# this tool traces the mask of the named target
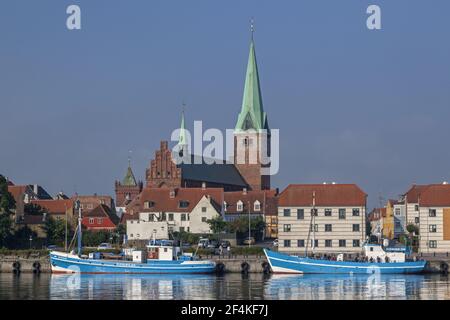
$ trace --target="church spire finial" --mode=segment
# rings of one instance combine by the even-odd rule
[[[250,20],[251,36],[251,40],[253,41],[255,29],[254,23],[254,19],[253,16]]]

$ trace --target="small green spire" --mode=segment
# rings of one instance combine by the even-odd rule
[[[137,186],[137,183],[135,177],[131,168],[131,162],[129,157],[128,162],[128,167],[127,172],[122,182],[122,185],[125,186]]]
[[[245,131],[251,129],[257,130],[268,129],[267,115],[264,111],[263,106],[258,70],[253,37],[254,28],[252,22],[252,36],[249,56],[243,97],[242,108],[237,121],[235,129],[237,131]]]
[[[183,103],[183,108],[181,118],[180,132],[178,144],[181,145],[186,145],[187,143],[186,139],[185,126],[184,109],[184,105]]]

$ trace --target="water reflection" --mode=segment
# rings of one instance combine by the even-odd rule
[[[272,275],[252,274],[248,275],[230,274],[224,276],[204,275],[58,275],[42,274],[38,276],[31,274],[22,274],[18,276],[0,273],[0,299],[74,299],[91,300],[100,299],[119,300],[174,299],[178,300],[215,299],[219,300],[240,299],[249,299],[253,300],[264,299],[327,300],[392,299],[450,299],[450,283],[447,277],[435,275]]]
[[[375,300],[416,299],[450,299],[450,289],[449,282],[447,277],[418,275],[306,275],[273,275],[266,285],[264,295],[266,299],[301,300]]]

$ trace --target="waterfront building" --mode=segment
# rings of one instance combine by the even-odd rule
[[[147,240],[153,237],[154,230],[165,233],[180,232],[184,231],[199,234],[210,234],[212,231],[207,221],[214,218],[219,217],[222,213],[222,205],[224,201],[224,193],[222,188],[208,188],[205,186],[201,188],[144,188],[140,195],[128,206],[125,214],[122,219],[122,223],[126,223],[127,235],[128,240]]]
[[[116,214],[112,212],[111,208],[103,204],[101,204],[92,210],[82,215],[82,224],[87,230],[92,231],[112,231],[116,228],[119,223],[119,218]]]
[[[385,213],[382,217],[382,229],[383,237],[389,239],[393,239],[394,237],[394,229],[395,225],[394,218],[394,205],[398,203],[396,200],[390,199],[387,201]]]
[[[356,184],[292,184],[280,193],[278,200],[278,227],[279,251],[297,254],[304,254],[306,250],[317,253],[358,253],[362,251],[362,246],[366,238],[366,200],[367,196]]]
[[[418,195],[419,223],[420,244],[419,249],[421,253],[445,253],[450,252],[450,185],[445,182],[441,184],[431,184],[421,188],[417,193]]]
[[[240,217],[251,218],[260,217],[265,221],[266,226],[264,234],[264,238],[277,238],[278,234],[278,226],[277,222],[278,216],[277,204],[278,198],[278,190],[251,190],[243,189],[242,191],[230,192],[225,192],[224,197],[225,201],[223,206],[224,218],[225,221],[232,221]]]
[[[25,213],[25,205],[30,203],[31,200],[37,200],[38,196],[34,192],[32,188],[28,185],[8,185],[8,191],[13,197],[16,203],[14,211],[14,221],[17,223],[22,220]]]

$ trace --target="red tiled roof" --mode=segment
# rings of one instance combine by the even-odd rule
[[[313,194],[315,194],[315,206],[366,206],[366,199],[367,195],[355,184],[291,184],[280,194],[278,202],[280,206],[313,206]]]
[[[433,184],[426,187],[419,195],[419,202],[421,206],[450,206],[450,184]]]
[[[224,199],[224,192],[222,188],[177,188],[173,189],[167,188],[152,188],[146,187],[126,208],[127,213],[122,216],[121,223],[123,223],[130,219],[136,219],[137,215],[136,214],[140,212],[190,212],[204,196],[210,196],[213,204],[216,206],[219,211]],[[144,208],[144,202],[152,202],[153,206],[150,208]],[[188,205],[185,207],[180,207],[180,201],[187,201]],[[175,190],[175,196],[171,199],[170,194],[171,190]]]
[[[224,200],[227,204],[226,213],[231,214],[235,213],[240,214],[243,212],[248,213],[248,202],[250,202],[250,213],[263,213],[266,215],[277,215],[277,207],[278,199],[276,196],[276,190],[257,190],[253,191],[246,191],[245,193],[242,191],[224,192]],[[261,211],[254,211],[254,203],[258,200],[261,206]],[[237,211],[237,205],[238,201],[242,201],[244,207],[243,211]]]
[[[49,211],[46,213],[53,214],[65,214],[67,210],[73,208],[73,201],[71,200],[32,200],[31,202],[32,204],[36,204],[40,206],[44,209]]]
[[[98,206],[84,214],[83,215],[83,221],[85,220],[84,218],[106,218],[110,220],[114,225],[118,225],[119,219],[114,213],[112,213],[110,208],[106,205],[103,204]]]
[[[368,218],[369,221],[376,221],[386,216],[386,208],[375,208],[369,213]]]
[[[29,188],[29,186],[25,185],[11,185],[13,186],[8,186],[8,191],[14,198],[16,202],[18,202],[22,196]]]
[[[405,194],[407,202],[410,203],[418,203],[420,194],[427,189],[429,185],[413,185]]]

